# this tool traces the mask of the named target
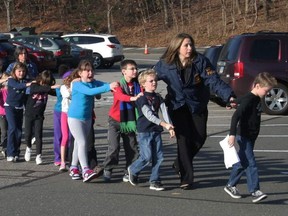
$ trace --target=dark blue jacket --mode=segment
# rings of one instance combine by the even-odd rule
[[[25,104],[26,96],[26,86],[27,80],[23,79],[24,80],[16,80],[13,78],[8,78],[8,93],[7,97],[6,102],[9,106],[16,107],[21,107]]]
[[[188,80],[184,85],[179,74],[179,70],[175,64],[168,65],[165,61],[161,60],[155,65],[154,69],[156,70],[157,74],[159,80],[163,80],[167,85],[167,90],[168,94],[166,98],[168,102],[168,106],[169,110],[175,110],[187,104],[189,108],[192,113],[201,113],[207,109],[207,105],[209,101],[210,95],[210,90],[215,93],[219,96],[226,102],[228,102],[229,98],[235,95],[230,87],[230,86],[220,79],[219,75],[215,71],[215,70],[208,59],[203,55],[198,53],[196,57],[194,58]]]

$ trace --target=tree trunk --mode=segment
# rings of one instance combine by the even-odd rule
[[[164,24],[166,28],[169,28],[169,20],[168,11],[167,0],[162,0],[163,5],[164,17]]]
[[[107,29],[109,34],[112,34],[112,28],[111,19],[111,15],[113,7],[112,5],[111,7],[110,0],[106,0],[107,4]]]
[[[10,7],[10,2],[11,4],[12,0],[4,0],[5,8],[6,6],[7,20],[7,30],[10,31],[11,29],[11,22]]]

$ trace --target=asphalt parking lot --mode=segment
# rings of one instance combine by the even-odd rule
[[[53,106],[56,100],[50,96],[46,112],[46,116],[44,130],[43,165],[35,165],[35,153],[30,162],[25,162],[23,156],[19,163],[9,163],[0,155],[0,215],[63,215],[101,215],[105,216],[124,215],[200,215],[206,216],[223,215],[233,215],[248,216],[253,215],[282,216],[287,215],[288,197],[288,175],[284,174],[288,171],[287,122],[288,116],[271,116],[263,114],[261,131],[255,147],[255,154],[259,169],[261,189],[268,194],[268,198],[257,204],[253,204],[250,196],[247,192],[246,181],[244,175],[238,188],[243,195],[242,199],[232,199],[223,190],[229,175],[229,170],[225,169],[222,150],[219,144],[220,140],[226,136],[233,110],[227,110],[212,102],[209,103],[208,137],[203,148],[195,159],[195,186],[194,190],[184,191],[179,188],[179,180],[171,168],[172,162],[176,155],[176,145],[174,139],[169,139],[167,133],[163,133],[164,147],[164,160],[161,171],[162,178],[166,191],[158,192],[149,190],[149,168],[141,174],[139,185],[135,187],[127,183],[122,182],[122,172],[124,165],[124,158],[123,151],[121,151],[119,168],[114,171],[111,183],[105,183],[102,178],[97,179],[90,183],[85,183],[71,180],[68,173],[58,173],[58,168],[53,165]],[[100,164],[103,161],[107,147],[107,114],[112,101],[112,95],[108,93],[103,95],[101,100],[95,102],[95,109],[97,117],[95,125],[96,138],[95,143]],[[135,59],[140,68],[150,67],[159,58],[159,53],[143,55],[142,50],[127,52],[127,57]],[[98,70],[95,75],[96,79],[107,81],[119,80],[120,74],[117,64],[109,70]],[[165,87],[163,83],[159,83],[158,92],[165,95]],[[22,150],[26,147],[23,143]]]

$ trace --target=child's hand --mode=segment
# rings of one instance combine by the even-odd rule
[[[81,78],[76,78],[72,80],[71,83],[73,82],[80,81],[81,81]]]
[[[51,86],[51,89],[55,89],[60,88],[61,85],[57,85],[59,84]]]
[[[114,82],[110,83],[110,89],[115,92],[116,90],[115,89],[119,86],[118,82]]]
[[[130,101],[135,101],[142,96],[143,96],[143,93],[141,91],[138,95],[130,98]]]
[[[233,147],[235,143],[235,136],[234,135],[230,135],[228,139],[228,141],[229,147]]]
[[[172,128],[174,131],[174,126],[172,124],[166,123],[165,122],[164,126],[169,132]]]
[[[170,129],[169,131],[170,137],[171,138],[175,137],[175,133],[174,129]]]

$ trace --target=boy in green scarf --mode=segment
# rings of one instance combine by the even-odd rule
[[[109,112],[108,125],[108,148],[105,159],[103,163],[104,171],[103,177],[106,182],[110,181],[113,169],[117,166],[119,162],[120,142],[120,137],[122,137],[125,154],[126,162],[126,168],[124,172],[123,181],[128,182],[129,181],[128,177],[127,168],[138,156],[138,149],[136,135],[136,129],[137,111],[134,102],[142,95],[140,86],[137,80],[138,71],[136,62],[133,60],[123,60],[120,65],[123,76],[119,82],[119,87],[113,92],[114,100]]]

